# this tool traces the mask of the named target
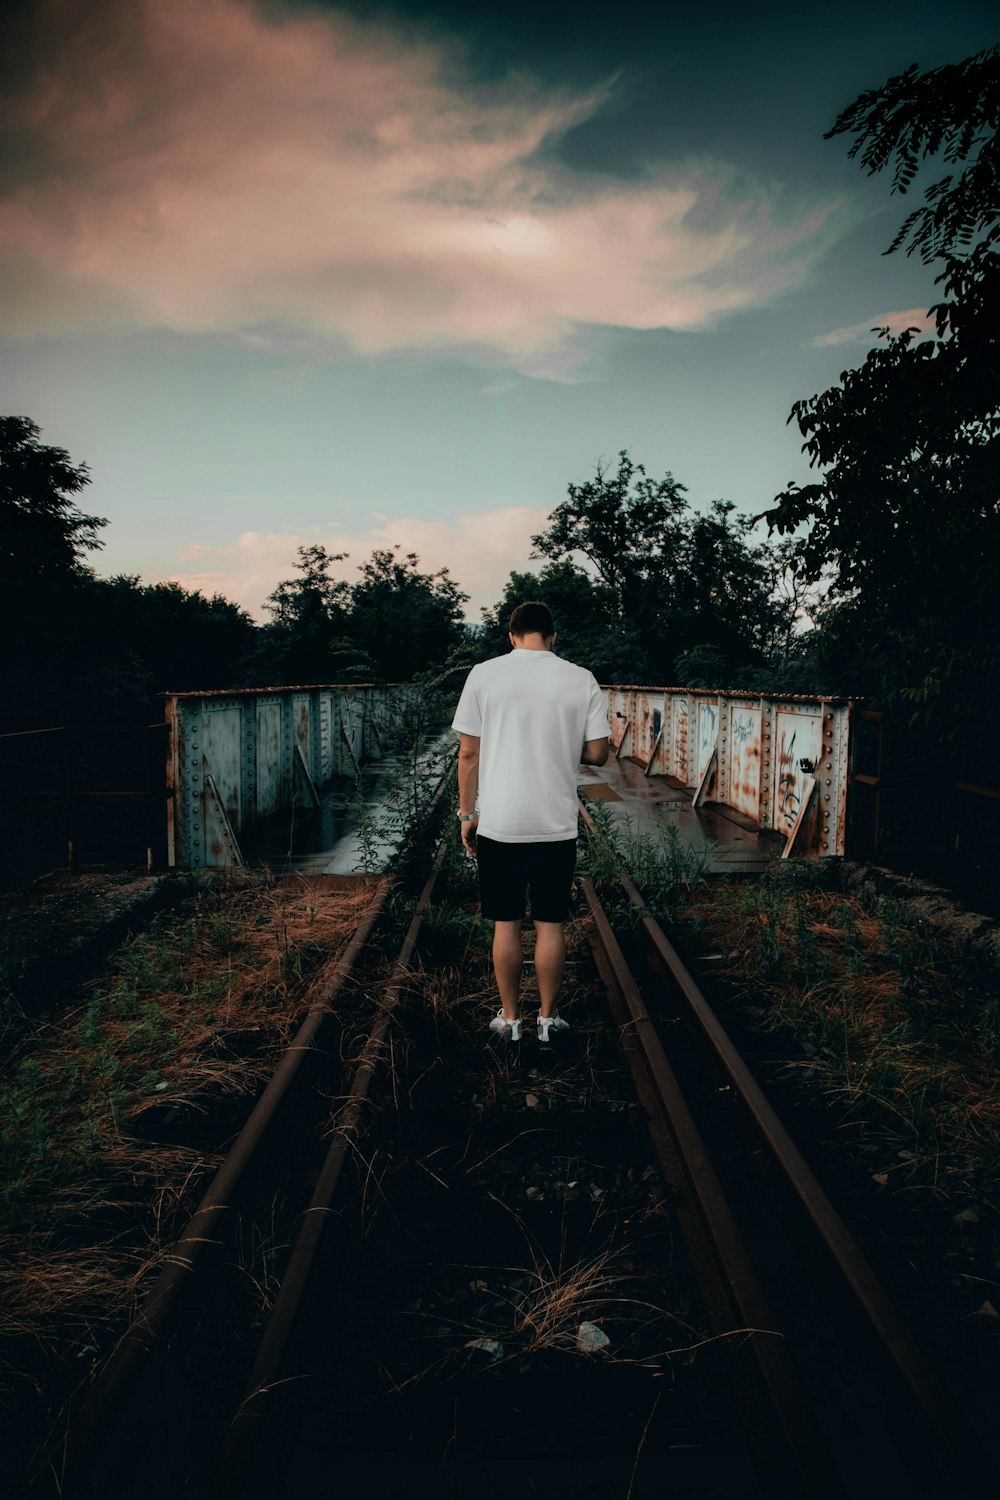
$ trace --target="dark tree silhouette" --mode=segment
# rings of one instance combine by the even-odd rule
[[[40,443],[40,427],[24,416],[0,417],[0,579],[7,581],[37,580],[56,581],[78,577],[84,570],[83,555],[102,546],[97,532],[107,524],[106,519],[81,512],[72,498],[91,482],[87,464],[73,464],[66,450]]]
[[[361,569],[361,578],[351,589],[348,630],[353,641],[368,654],[381,680],[407,681],[419,674],[442,667],[463,642],[462,606],[468,599],[444,567],[433,574],[421,572],[417,554],[400,555],[400,548],[376,549]]]
[[[917,250],[925,263],[966,250],[976,241],[994,244],[1000,232],[996,214],[1000,200],[1000,146],[996,135],[1000,121],[1000,48],[995,46],[957,64],[945,65],[921,74],[916,63],[875,90],[865,92],[841,113],[825,139],[851,133],[855,140],[848,153],[873,175],[893,167],[892,192],[907,193],[923,160],[938,155],[949,165],[965,164],[959,176],[949,173],[924,190],[924,204],[909,214],[886,252],[890,253],[908,242],[907,254]]]
[[[1000,640],[995,603],[1000,537],[997,476],[1000,471],[1000,195],[997,170],[997,126],[1000,119],[1000,62],[995,48],[956,66],[919,76],[914,68],[852,104],[830,133],[856,132],[854,150],[871,172],[894,164],[894,189],[906,191],[919,157],[943,150],[947,161],[971,163],[956,180],[950,174],[926,191],[927,203],[908,218],[890,251],[909,236],[926,261],[942,254],[943,300],[930,310],[937,337],[920,342],[914,329],[893,337],[887,329],[860,368],[843,372],[838,386],[795,404],[791,415],[805,439],[804,450],[822,476],[809,486],[788,485],[765,515],[772,529],[793,537],[796,560],[807,578],[831,570],[838,602],[828,621],[827,659],[842,687],[876,696],[884,707],[908,700],[924,724],[958,742],[1000,688]]]
[[[705,513],[694,512],[685,498],[686,488],[669,473],[655,481],[623,449],[614,474],[601,462],[592,480],[568,486],[568,498],[553,510],[547,528],[533,538],[534,555],[552,560],[533,588],[539,593],[544,578],[565,598],[570,618],[563,620],[560,647],[604,678],[685,682],[679,659],[696,650],[699,666],[717,673],[710,686],[734,686],[747,681],[772,660],[789,638],[789,604],[775,590],[781,567],[772,549],[752,541],[753,520],[739,514],[732,502],[714,501]],[[512,592],[513,578],[497,610],[505,609]],[[590,575],[573,560],[580,555],[594,572]],[[575,599],[569,588],[571,573],[578,575]],[[570,572],[552,572],[553,564]]]

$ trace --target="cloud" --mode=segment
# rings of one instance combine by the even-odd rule
[[[559,353],[577,325],[694,329],[800,283],[834,231],[836,204],[811,202],[790,210],[778,188],[735,189],[732,169],[702,161],[625,182],[571,171],[553,160],[552,144],[600,109],[614,84],[588,91],[548,90],[520,75],[489,86],[470,80],[457,45],[330,10],[299,12],[235,0],[39,0],[38,65],[9,103],[16,152],[3,177],[1,245],[7,286],[0,321],[25,336],[85,327],[240,333],[304,329],[324,347],[373,353],[404,348],[486,349],[521,368],[549,373],[547,351],[556,350],[556,379],[573,359]]]
[[[835,329],[811,340],[813,347],[824,347],[850,343],[866,345],[874,345],[879,342],[879,329],[886,328],[897,335],[909,328],[921,329],[921,338],[934,337],[933,321],[929,318],[926,309],[910,309],[883,313],[857,324]]]
[[[444,520],[416,518],[383,519],[365,533],[309,534],[245,532],[223,548],[195,543],[182,544],[177,551],[181,562],[197,566],[145,579],[149,582],[171,580],[210,595],[217,592],[243,606],[258,619],[264,618],[263,601],[280,581],[293,575],[299,545],[321,542],[332,553],[348,552],[349,557],[334,569],[335,575],[354,581],[358,568],[376,548],[400,546],[403,552],[417,552],[422,571],[433,573],[446,565],[453,579],[470,595],[465,617],[478,621],[480,607],[495,605],[512,570],[538,570],[542,564],[529,562],[532,535],[544,527],[548,513],[544,508],[510,506]]]

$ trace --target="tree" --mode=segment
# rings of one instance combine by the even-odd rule
[[[346,559],[347,553],[330,554],[321,543],[298,547],[298,576],[281,582],[268,597],[264,607],[271,616],[271,623],[263,629],[259,650],[249,670],[255,681],[311,683],[339,680],[345,675],[343,656],[351,588],[346,581],[330,576],[334,565]]]
[[[482,656],[500,655],[509,650],[508,619],[518,603],[540,597],[550,606],[557,628],[556,652],[561,656],[592,671],[600,682],[646,681],[653,672],[653,664],[647,659],[636,628],[618,617],[610,588],[567,559],[547,563],[538,575],[515,571],[510,575],[502,597],[492,610],[483,610],[484,628]]]
[[[61,722],[70,706],[66,700],[71,683],[69,664],[83,638],[81,623],[87,617],[83,602],[93,581],[93,571],[84,563],[85,554],[101,545],[97,532],[107,523],[103,518],[82,513],[72,498],[91,482],[86,464],[74,464],[65,450],[40,443],[40,427],[24,416],[0,417],[0,678],[3,687],[0,717],[5,727],[14,730]]]
[[[91,482],[86,464],[74,465],[65,449],[40,444],[40,427],[24,416],[0,417],[0,581],[5,585],[31,582],[58,583],[77,579],[87,571],[82,554],[101,547],[98,531],[108,523],[105,518],[81,513],[72,498]]]
[[[546,557],[556,561],[579,553],[587,559],[606,588],[610,605],[618,618],[636,618],[648,593],[660,591],[664,564],[672,552],[687,506],[683,497],[687,490],[668,472],[661,481],[648,479],[644,466],[633,462],[627,450],[620,450],[614,475],[599,461],[594,478],[580,485],[568,484],[567,498],[552,511],[547,529],[532,538],[534,557]]]
[[[681,681],[679,659],[697,648],[711,649],[722,679],[713,686],[735,686],[754,668],[765,663],[787,633],[787,607],[775,592],[780,570],[769,546],[752,541],[753,520],[739,514],[731,501],[714,501],[705,514],[692,511],[684,497],[687,491],[669,472],[656,482],[622,450],[614,475],[599,463],[593,480],[568,487],[568,498],[553,511],[546,529],[533,538],[534,553],[575,569],[574,553],[588,561],[600,588],[598,617],[591,610],[587,650],[592,660],[600,651],[599,638],[603,631],[616,662],[627,645],[634,663],[624,676],[670,682]]]
[[[444,567],[432,574],[420,572],[418,555],[411,552],[401,556],[399,546],[392,549],[376,549],[360,570],[362,579],[351,587],[348,631],[351,638],[371,659],[380,678],[391,681],[408,681],[418,674],[444,666],[449,657],[463,643],[462,606],[468,599]]]
[[[906,192],[920,156],[942,151],[949,162],[970,161],[956,181],[950,174],[926,189],[924,206],[909,216],[887,253],[910,241],[927,261],[941,254],[944,299],[931,310],[937,337],[920,342],[914,329],[893,337],[886,329],[860,369],[845,371],[836,387],[795,404],[792,411],[812,466],[824,472],[813,485],[786,487],[766,514],[771,529],[793,537],[796,559],[808,579],[830,568],[839,605],[831,617],[833,664],[842,670],[841,688],[871,693],[887,706],[907,698],[925,721],[956,741],[1000,685],[1000,642],[995,613],[995,560],[1000,554],[997,474],[1000,470],[1000,191],[996,130],[1000,120],[1000,61],[995,47],[961,64],[919,76],[914,67],[844,110],[830,134],[855,131],[854,153],[874,173],[894,163],[893,191]],[[869,648],[858,650],[862,632]]]
[[[920,75],[916,63],[875,90],[864,93],[842,112],[825,138],[851,133],[855,138],[848,157],[859,157],[871,176],[894,165],[892,191],[905,194],[915,178],[921,160],[939,154],[947,164],[966,163],[957,181],[950,172],[924,190],[925,204],[909,214],[886,252],[891,253],[909,240],[908,254],[918,250],[925,263],[968,249],[979,235],[980,243],[993,244],[998,236],[997,207],[1000,202],[1000,147],[996,136],[1000,112],[1000,48],[994,46],[960,63],[942,66]]]
[[[279,627],[300,631],[309,629],[317,622],[323,630],[343,624],[349,592],[347,581],[330,577],[331,566],[349,557],[347,553],[330,554],[321,543],[297,547],[299,577],[282,581],[269,596],[264,606]]]
[[[783,562],[774,549],[753,540],[754,519],[738,512],[731,501],[713,500],[706,513],[690,515],[683,526],[669,577],[670,590],[658,608],[657,625],[674,643],[676,680],[693,685],[677,658],[694,651],[710,653],[724,674],[705,686],[735,686],[747,680],[749,667],[770,666],[786,646],[791,626],[789,600],[778,591]]]
[[[235,685],[242,677],[243,663],[255,645],[256,628],[248,613],[221,595],[206,596],[199,591],[186,590],[176,582],[142,584],[137,576],[119,575],[109,579],[95,579],[88,600],[88,662],[80,667],[81,682],[100,693],[100,683],[111,684],[119,670],[124,674],[129,660],[139,664],[149,681],[149,696],[168,691],[215,689]],[[150,709],[137,704],[136,713]]]
[[[106,521],[79,511],[72,498],[90,482],[87,466],[74,464],[64,450],[40,444],[38,426],[25,417],[0,418],[0,606],[2,696],[0,718],[11,731],[55,724],[142,723],[162,715],[158,695],[166,689],[216,687],[238,680],[257,631],[248,615],[226,599],[188,592],[175,583],[143,585],[136,576],[98,577],[85,561],[86,553],[100,546],[98,533]]]

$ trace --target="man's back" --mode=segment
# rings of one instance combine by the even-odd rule
[[[479,835],[500,842],[553,842],[577,837],[577,770],[585,741],[608,735],[603,697],[593,674],[544,650],[516,648],[510,653],[475,666],[467,679],[453,723],[454,729],[480,738],[479,783]]]

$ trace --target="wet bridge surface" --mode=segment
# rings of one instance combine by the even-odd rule
[[[389,868],[398,842],[400,780],[412,779],[414,767],[403,758],[390,757],[361,766],[355,780],[338,779],[323,791],[318,808],[266,820],[244,840],[244,851],[249,860],[301,874],[336,874],[375,873]],[[656,836],[669,827],[675,828],[684,846],[703,851],[709,873],[759,872],[782,853],[783,840],[761,832],[749,818],[736,810],[711,804],[693,808],[691,791],[672,776],[645,775],[642,767],[631,761],[612,757],[603,768],[580,766],[578,781],[584,800],[605,803],[614,818],[638,834]],[[440,774],[441,739],[431,745],[417,772],[429,789]]]
[[[759,830],[750,818],[732,809],[711,804],[693,807],[691,790],[682,786],[676,778],[654,775],[647,777],[642,767],[628,760],[611,758],[604,767],[580,767],[579,783],[584,800],[608,805],[613,817],[639,834],[659,836],[662,831],[673,826],[685,848],[704,850],[709,873],[752,873],[761,871],[782,853],[784,841]]]

